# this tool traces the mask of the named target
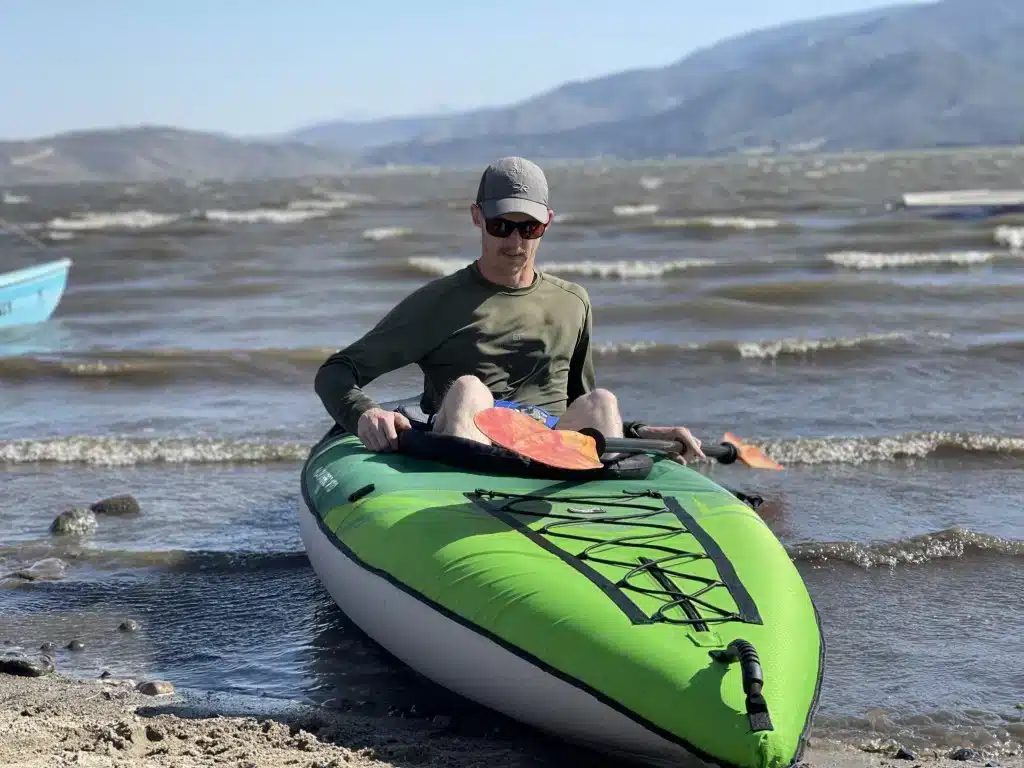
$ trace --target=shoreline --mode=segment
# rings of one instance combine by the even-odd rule
[[[383,768],[387,766],[424,766],[431,768],[555,767],[566,762],[611,768],[627,765],[550,738],[518,723],[474,734],[452,724],[451,718],[374,717],[268,698],[182,692],[154,695],[139,692],[137,681],[114,679],[80,680],[53,673],[38,678],[0,674],[0,764],[8,768],[54,768],[71,765],[104,768],[231,766],[241,768]],[[969,766],[1024,768],[1024,754],[988,757],[976,752],[950,760],[949,753],[925,750],[897,758],[898,745],[886,744],[871,753],[851,744],[812,738],[800,768],[950,768]]]

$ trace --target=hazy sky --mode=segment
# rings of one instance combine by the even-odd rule
[[[482,0],[387,1],[333,0],[0,0],[0,138],[25,138],[71,129],[151,123],[253,135],[280,132],[320,120],[416,113],[436,109],[509,103],[572,79],[586,78],[634,67],[666,65],[697,48],[745,31],[788,21],[890,4],[879,0],[561,0],[502,2]]]

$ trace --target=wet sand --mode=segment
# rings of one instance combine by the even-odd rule
[[[53,674],[37,678],[0,675],[0,765],[16,768],[175,766],[181,768],[221,765],[241,768],[415,766],[458,768],[511,766],[526,767],[570,764],[609,767],[621,765],[585,751],[557,744],[530,730],[513,727],[472,735],[458,734],[447,721],[365,717],[265,699],[250,700],[174,693],[154,696],[138,692],[138,681],[114,680],[78,681]],[[977,753],[955,761],[946,754],[924,752],[896,759],[897,744],[880,745],[877,752],[867,752],[850,745],[814,740],[804,757],[804,766],[816,768],[863,768],[986,765],[1004,768],[1024,768],[1024,755],[1000,756],[997,762]]]

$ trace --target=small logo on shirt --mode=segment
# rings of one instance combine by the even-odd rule
[[[521,341],[523,337],[523,334],[516,332],[517,333],[513,333],[512,338],[513,341]]]

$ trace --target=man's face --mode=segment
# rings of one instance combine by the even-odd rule
[[[506,237],[497,236],[505,232],[490,233],[480,208],[473,204],[472,213],[474,224],[482,231],[482,245],[481,266],[490,280],[498,278],[503,283],[516,280],[525,273],[531,273],[541,238],[524,238],[519,230],[511,228],[509,224],[497,224],[505,230],[513,229]],[[540,222],[525,214],[516,212],[503,214],[498,218],[510,223],[528,222],[542,233],[552,217],[549,210],[547,222]]]

